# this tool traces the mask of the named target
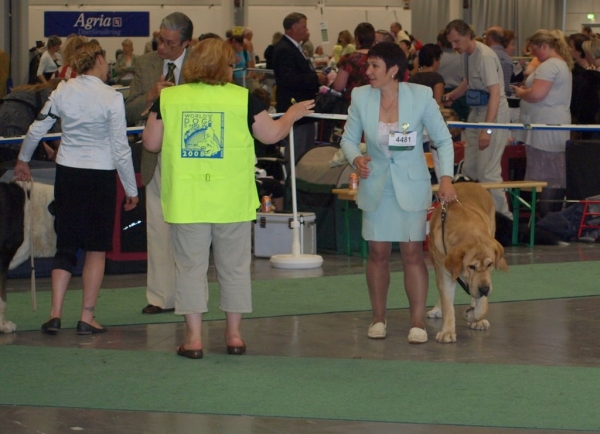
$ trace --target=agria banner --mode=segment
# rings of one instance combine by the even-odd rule
[[[47,37],[54,35],[65,37],[71,34],[75,34],[90,37],[145,37],[149,36],[149,12],[98,12],[83,11],[79,12],[45,12],[44,19],[44,35]]]

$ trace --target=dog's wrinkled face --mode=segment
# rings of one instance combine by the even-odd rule
[[[492,287],[491,272],[495,269],[507,271],[508,267],[503,257],[503,248],[495,239],[483,242],[454,246],[450,251],[445,260],[444,264],[446,268],[452,275],[453,281],[460,277],[467,283],[471,296],[475,298],[491,295]]]

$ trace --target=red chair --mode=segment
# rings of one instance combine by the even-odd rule
[[[600,200],[582,200],[579,202],[584,204],[583,214],[580,223],[578,233],[578,238],[580,238],[584,229],[600,229],[600,225],[590,225],[585,223],[587,216],[593,216],[600,217],[600,212],[589,212],[589,204],[596,204],[600,205]]]
[[[501,161],[502,177],[503,181],[518,181],[524,179],[526,160],[526,156],[525,145],[506,145]]]

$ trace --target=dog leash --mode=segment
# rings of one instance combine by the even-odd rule
[[[32,310],[35,312],[37,309],[36,280],[35,266],[34,255],[34,222],[32,206],[31,201],[31,195],[33,194],[34,182],[33,177],[31,177],[30,181],[27,182],[30,184],[29,190],[27,193],[27,199],[29,211],[30,235],[30,257],[31,279]]]
[[[27,211],[29,215],[29,222],[25,222],[24,221],[24,226],[29,223],[30,237],[29,244],[30,242],[30,260],[31,278],[31,282],[32,310],[35,312],[37,309],[36,282],[34,255],[33,228],[33,216],[31,200],[31,195],[33,190],[34,182],[33,177],[28,181],[21,181],[24,183],[24,187],[26,200],[26,205]]]
[[[441,208],[442,233],[442,242],[445,254],[447,255],[447,250],[445,242],[445,228],[447,215],[448,211],[448,207],[449,203],[445,201],[442,201]],[[471,296],[468,286],[460,276],[456,279],[458,283],[461,287],[467,294],[467,295]],[[456,202],[460,203],[457,199]]]

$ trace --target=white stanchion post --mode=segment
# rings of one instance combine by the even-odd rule
[[[292,248],[292,256],[299,256],[301,253],[300,247],[299,224],[297,213],[297,192],[296,187],[295,164],[295,148],[294,133],[293,128],[290,131],[289,137],[290,147],[289,145],[290,152],[289,159],[290,157],[291,180],[292,206],[293,220],[291,224],[293,233]]]
[[[292,126],[289,137],[289,144],[290,155],[289,153],[292,199],[292,211],[293,213],[291,227],[292,225],[292,254],[287,254],[275,255],[270,258],[270,262],[273,268],[292,269],[306,269],[317,268],[321,266],[323,262],[323,258],[319,255],[305,254],[301,253],[300,245],[299,224],[297,209],[296,180],[295,163],[295,146],[293,128]]]

